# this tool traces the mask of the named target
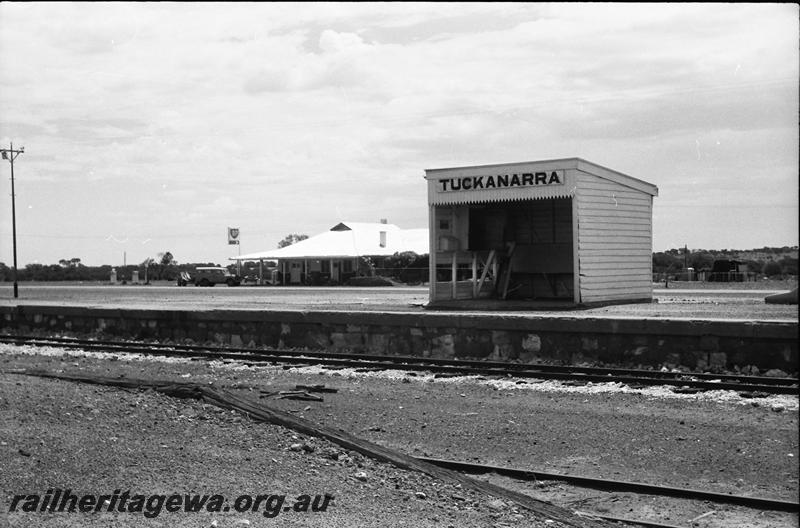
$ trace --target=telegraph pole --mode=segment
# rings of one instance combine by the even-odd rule
[[[14,166],[14,161],[18,155],[24,152],[24,147],[20,147],[17,151],[13,147],[13,143],[10,143],[10,148],[8,149],[0,148],[0,153],[2,153],[2,158],[10,161],[11,169],[11,187],[12,209],[12,226],[13,260],[13,292],[14,298],[18,298],[17,263],[16,231],[15,208]]]

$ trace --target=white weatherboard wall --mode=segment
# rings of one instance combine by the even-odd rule
[[[577,184],[575,203],[577,214],[577,243],[580,301],[586,303],[652,298],[652,212],[653,198],[657,193],[655,186],[631,179],[595,165],[584,167],[580,163],[576,172]]]

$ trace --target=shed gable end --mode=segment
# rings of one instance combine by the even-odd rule
[[[582,302],[599,302],[623,299],[652,297],[652,196],[626,185],[580,171],[578,175],[578,190],[576,194],[578,225],[578,264]]]

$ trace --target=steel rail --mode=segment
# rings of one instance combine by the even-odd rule
[[[548,480],[563,481],[577,486],[608,491],[626,491],[645,494],[727,503],[758,509],[773,511],[794,512],[800,511],[800,503],[776,499],[737,495],[686,488],[673,487],[633,482],[551,473],[539,471],[480,464],[459,461],[422,457],[416,457],[420,460],[448,468],[475,474],[492,472],[522,480]]]
[[[316,353],[343,359],[372,359],[399,363],[410,362],[423,362],[435,365],[459,365],[512,370],[577,373],[601,375],[619,375],[642,376],[653,378],[687,377],[695,380],[714,380],[769,385],[787,385],[798,384],[800,381],[796,378],[753,376],[730,374],[718,374],[691,372],[680,372],[639,369],[628,369],[612,367],[588,367],[504,362],[460,359],[452,360],[436,358],[422,358],[410,356],[387,356],[350,353],[335,353],[322,350],[305,350],[270,348],[258,349],[224,346],[216,349],[232,352],[275,354],[302,356]],[[107,346],[144,345],[150,347],[180,350],[211,351],[212,347],[195,345],[89,340],[82,340],[74,338],[43,337],[31,336],[0,336],[0,341],[9,342],[20,340],[30,341],[98,344]]]
[[[591,515],[606,520],[619,523],[638,525],[648,528],[686,528],[685,526],[681,526],[641,520],[636,520],[592,513]]]
[[[792,378],[776,378],[746,377],[747,381],[758,381],[759,383],[743,383],[735,376],[727,376],[731,381],[722,381],[723,376],[714,377],[714,381],[667,378],[661,376],[664,372],[640,370],[593,368],[593,374],[585,373],[590,367],[560,367],[560,371],[550,371],[547,365],[527,365],[496,362],[489,362],[419,358],[404,356],[381,356],[278,349],[255,349],[224,347],[215,348],[204,346],[83,340],[68,338],[52,338],[9,336],[0,336],[0,342],[46,346],[100,350],[104,352],[136,353],[140,354],[177,357],[224,359],[257,362],[284,362],[357,368],[394,369],[452,374],[475,374],[506,377],[511,376],[530,378],[604,383],[615,382],[632,385],[671,386],[702,390],[727,390],[760,392],[774,394],[800,394],[797,380]],[[775,384],[777,379],[785,384]]]

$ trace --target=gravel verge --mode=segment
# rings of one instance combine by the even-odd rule
[[[324,384],[339,390],[318,402],[263,398],[270,405],[410,454],[534,469],[795,500],[798,492],[797,397],[745,399],[725,390],[691,396],[600,385],[573,387],[547,382],[537,383],[469,378],[439,378],[401,373],[361,373],[345,370],[321,371],[172,360],[103,359],[62,354],[52,356],[19,354],[26,349],[8,347],[2,350],[2,369],[34,367],[104,375],[209,383],[256,398],[300,384]],[[1,476],[6,502],[14,490],[37,490],[68,485],[98,492],[126,487],[155,492],[206,490],[234,495],[246,493],[329,493],[337,496],[336,506],[326,513],[280,515],[278,525],[257,517],[169,515],[169,526],[197,526],[217,520],[220,527],[246,521],[267,526],[361,526],[553,526],[490,497],[474,497],[459,489],[345,453],[339,461],[325,455],[333,446],[228,413],[215,412],[196,402],[177,401],[150,393],[135,393],[2,375],[2,452],[13,464]],[[694,501],[675,504],[591,491],[581,492],[553,483],[508,484],[534,496],[577,509],[679,524],[716,510],[694,525],[712,527],[797,525],[797,515],[767,514]],[[102,514],[93,517],[63,516],[59,520],[81,526],[98,519],[96,526],[128,526],[144,519]],[[120,456],[76,457],[75,452],[105,452],[123,446]],[[313,445],[313,452],[289,450],[297,443]],[[32,456],[19,455],[18,449],[28,450]],[[354,475],[366,472],[366,482]]]
[[[501,527],[506,526],[560,527],[501,500],[377,462],[323,440],[306,437],[281,427],[252,421],[238,414],[195,401],[178,400],[150,391],[130,391],[10,374],[0,374],[0,459],[4,460],[0,483],[4,495],[0,526],[100,527],[298,526],[366,527],[403,526]],[[165,512],[153,518],[131,512],[55,513],[8,511],[16,494],[40,494],[56,488],[71,489],[76,495],[121,493],[130,489],[132,494],[220,494],[228,498],[228,507],[238,495],[285,495],[288,503],[301,494],[334,496],[324,512],[281,512],[274,518],[265,518],[266,505],[257,512]],[[3,354],[3,370],[20,367],[61,368],[66,371],[118,375],[132,364],[65,357],[44,359],[35,355],[18,358]],[[168,375],[161,363],[139,362],[134,370],[140,377]]]

